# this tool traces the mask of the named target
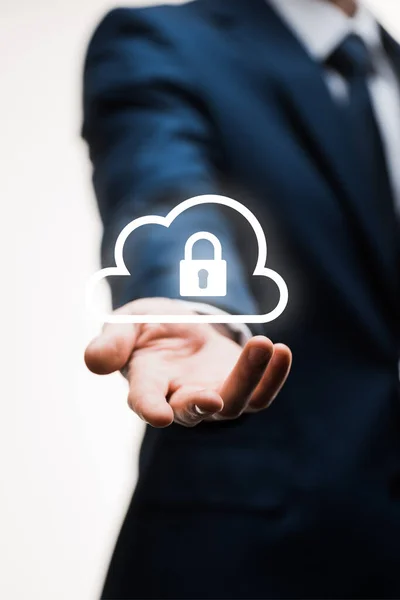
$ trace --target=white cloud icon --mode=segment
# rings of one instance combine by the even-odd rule
[[[201,195],[189,199],[182,202],[169,212],[166,217],[151,215],[137,218],[126,225],[117,238],[114,254],[116,266],[99,270],[89,279],[86,292],[86,301],[88,309],[104,322],[113,323],[265,323],[273,321],[282,314],[288,304],[288,289],[284,280],[276,271],[266,268],[267,250],[266,238],[260,223],[251,211],[241,203],[228,197],[216,195]],[[278,288],[280,296],[277,306],[271,311],[262,315],[234,315],[223,313],[202,315],[178,314],[156,315],[136,314],[132,315],[107,313],[97,310],[94,300],[96,288],[99,282],[113,276],[131,276],[125,264],[123,256],[124,245],[128,237],[137,229],[145,225],[153,224],[169,228],[176,218],[186,210],[203,204],[217,204],[227,206],[238,212],[249,222],[253,229],[258,243],[258,258],[253,275],[265,277],[274,281]]]

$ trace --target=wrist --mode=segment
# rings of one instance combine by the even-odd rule
[[[213,323],[212,325],[218,332],[239,344],[241,346],[245,346],[248,340],[252,338],[252,332],[246,324],[242,323]],[[205,304],[194,301],[178,300],[180,302],[197,314],[210,315],[220,314],[221,315],[228,315],[231,314],[210,304]]]

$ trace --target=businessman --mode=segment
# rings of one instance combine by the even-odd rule
[[[268,265],[286,278],[290,294],[288,309],[276,322],[257,328],[202,325],[108,325],[86,350],[86,363],[93,372],[106,374],[120,369],[129,380],[129,405],[148,425],[141,450],[138,483],[114,552],[103,592],[103,599],[152,598],[400,598],[400,436],[399,359],[400,48],[364,6],[352,0],[200,0],[182,5],[112,10],[97,28],[89,47],[85,68],[83,134],[90,147],[96,193],[104,227],[102,264],[112,266],[114,243],[121,229],[135,217],[147,214],[165,214],[182,199],[205,193],[220,193],[243,201],[260,219],[269,245]],[[114,309],[130,313],[226,312],[239,315],[266,312],[276,299],[276,288],[252,276],[258,252],[251,231],[233,212],[206,205],[183,214],[172,231],[141,228],[126,241],[125,257],[131,276],[111,283]],[[227,298],[182,301],[176,281],[177,264],[189,235],[197,231],[211,231],[220,239],[229,268]]]

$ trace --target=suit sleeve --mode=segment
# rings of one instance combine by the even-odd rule
[[[165,215],[182,200],[196,195],[223,193],[218,180],[218,140],[206,107],[192,79],[196,79],[184,63],[184,57],[170,32],[166,33],[162,24],[164,19],[170,19],[177,7],[161,7],[149,9],[117,9],[108,14],[98,27],[90,43],[84,69],[84,110],[83,137],[87,141],[93,166],[93,182],[103,224],[102,266],[114,265],[114,243],[123,227],[135,217],[152,214]],[[248,277],[242,265],[234,227],[228,214],[215,205],[205,205],[188,210],[179,217],[170,229],[160,226],[144,226],[130,235],[124,248],[124,257],[131,276],[110,281],[114,308],[136,298],[160,296],[179,299],[179,261],[183,256],[184,245],[190,235],[198,231],[210,231],[220,239],[228,266],[228,295],[213,304],[233,314],[252,314],[258,311],[248,285]],[[165,12],[154,19],[157,10]]]

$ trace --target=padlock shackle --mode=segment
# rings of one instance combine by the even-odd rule
[[[222,248],[221,244],[219,240],[214,234],[207,232],[198,232],[190,236],[185,245],[184,254],[185,261],[188,261],[192,260],[193,248],[194,244],[198,241],[202,240],[206,240],[210,242],[214,249],[214,260],[222,260]]]

